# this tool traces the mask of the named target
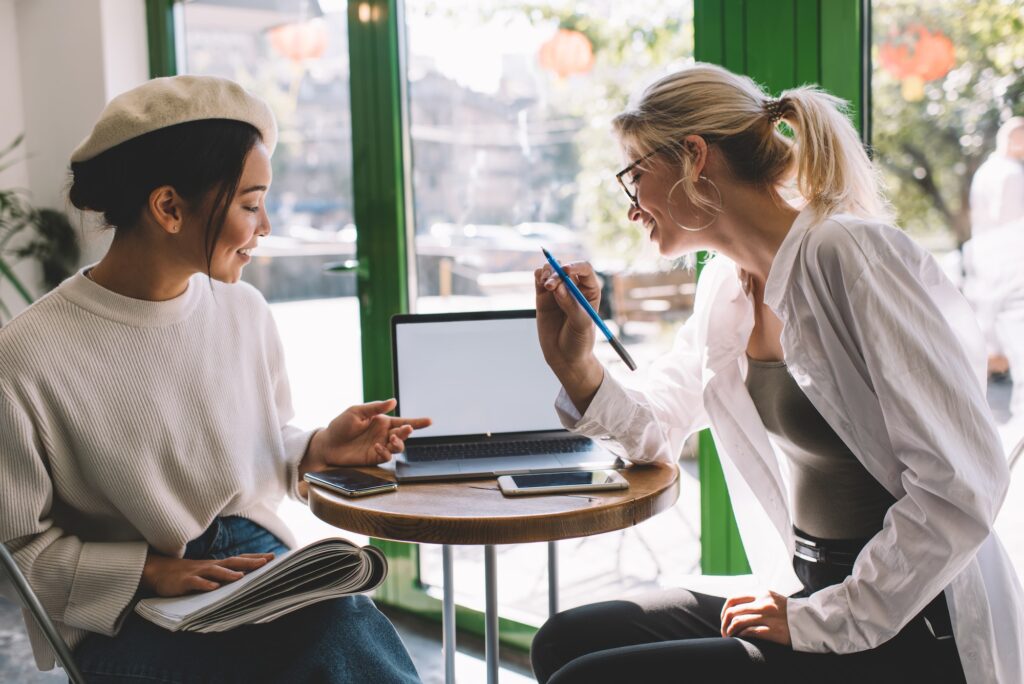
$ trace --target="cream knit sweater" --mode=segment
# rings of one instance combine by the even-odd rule
[[[90,632],[115,635],[137,592],[148,545],[162,553],[180,557],[187,542],[200,535],[217,515],[240,515],[256,521],[290,545],[293,537],[275,510],[286,492],[296,496],[297,466],[312,434],[288,425],[293,413],[281,346],[269,308],[259,292],[247,284],[226,285],[197,274],[180,297],[162,302],[136,300],[113,293],[86,278],[82,270],[0,329],[0,540],[9,545],[41,601],[72,648]],[[32,620],[26,619],[39,668],[52,669],[54,656]]]

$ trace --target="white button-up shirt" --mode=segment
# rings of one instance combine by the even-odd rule
[[[888,640],[944,589],[968,684],[1024,683],[1024,593],[992,526],[1008,487],[1008,466],[985,398],[985,350],[972,312],[931,256],[902,232],[885,224],[841,214],[823,220],[808,209],[800,214],[777,253],[766,284],[765,302],[784,324],[781,342],[790,372],[814,406],[865,467],[897,500],[885,515],[883,527],[866,545],[845,582],[788,602],[788,622],[795,651],[849,653],[874,648]],[[753,300],[744,292],[735,263],[719,255],[706,266],[699,282],[693,315],[680,330],[673,350],[654,364],[642,389],[627,389],[608,375],[582,417],[563,392],[555,403],[565,425],[585,435],[613,437],[613,448],[633,462],[675,462],[686,436],[708,426],[713,433],[749,562],[765,588],[788,594],[801,588],[790,565],[794,547],[785,460],[774,447],[745,386],[746,348],[753,326]]]

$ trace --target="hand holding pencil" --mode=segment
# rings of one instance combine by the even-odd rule
[[[535,270],[535,284],[538,332],[545,359],[562,383],[570,397],[581,412],[585,410],[602,382],[604,371],[594,354],[596,315],[588,312],[570,289],[569,281],[592,312],[596,312],[600,302],[601,288],[599,280],[591,265],[585,262],[573,263],[560,266],[552,258],[547,265]],[[564,279],[556,270],[556,265],[565,275]],[[623,348],[624,361],[630,357]],[[631,358],[626,364],[635,369]],[[602,332],[608,330],[601,322]]]
[[[542,246],[542,251],[553,270],[557,273],[569,292],[598,328],[604,335],[615,351],[631,370],[636,370],[636,364],[621,343],[612,333],[597,312],[596,308],[592,306],[571,278],[552,255]],[[600,290],[598,289],[598,299]]]

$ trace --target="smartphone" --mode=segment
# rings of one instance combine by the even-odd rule
[[[508,475],[498,477],[498,483],[503,494],[512,496],[517,495],[624,489],[629,487],[628,481],[619,473],[613,470],[599,470],[595,471],[566,471],[530,474]]]
[[[304,479],[308,482],[320,486],[349,497],[356,497],[396,490],[398,486],[396,482],[355,470],[343,468],[305,474]]]

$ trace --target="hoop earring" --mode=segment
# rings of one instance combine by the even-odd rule
[[[671,208],[672,201],[671,196],[677,186],[685,181],[685,178],[681,178],[671,187],[667,196],[668,202],[668,212],[671,219],[676,223],[679,228],[689,232],[700,232],[712,226],[717,220],[718,214],[723,213],[721,194],[716,184],[703,174],[698,178],[710,184],[717,196],[717,212],[708,223],[700,227],[696,228],[687,227],[677,220],[672,213]]]

